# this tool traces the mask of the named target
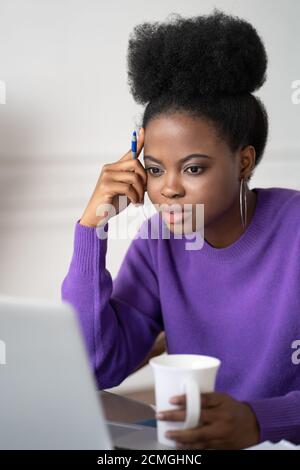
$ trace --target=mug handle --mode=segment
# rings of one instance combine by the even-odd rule
[[[184,392],[186,395],[186,419],[183,426],[183,429],[193,428],[198,426],[199,424],[201,413],[201,396],[199,388],[197,382],[191,378],[189,378],[184,382],[182,387]]]

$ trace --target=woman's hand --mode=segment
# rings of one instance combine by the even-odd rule
[[[187,449],[242,449],[259,443],[259,426],[255,415],[250,406],[245,403],[236,400],[224,393],[213,392],[201,394],[201,424],[197,427],[189,429],[167,431],[166,437],[176,440],[178,448]],[[181,406],[178,410],[174,409],[157,413],[156,417],[165,421],[184,421],[186,413],[185,406],[185,394],[170,398],[170,403]],[[160,416],[163,412],[163,418]]]
[[[80,224],[92,227],[96,227],[101,225],[105,225],[108,219],[125,209],[131,202],[135,204],[143,202],[147,181],[147,173],[138,158],[132,159],[131,148],[121,159],[114,163],[110,164],[105,164],[103,167],[95,188],[86,208],[80,220]],[[139,156],[144,144],[144,130],[142,127],[138,136],[137,147],[137,157]],[[127,202],[123,207],[119,207],[119,195],[127,195]],[[107,206],[103,206],[103,211],[100,206],[109,204],[112,210],[112,214],[106,210]]]

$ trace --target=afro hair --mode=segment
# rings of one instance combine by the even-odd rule
[[[135,26],[130,36],[127,55],[128,73],[128,82],[132,95],[137,103],[144,104],[166,93],[171,95],[195,97],[201,95],[235,95],[254,92],[266,81],[267,56],[263,43],[254,27],[246,21],[237,17],[223,13],[215,8],[212,14],[187,18],[183,18],[178,14],[174,14],[170,21],[161,23],[157,22],[150,23],[146,22]]]

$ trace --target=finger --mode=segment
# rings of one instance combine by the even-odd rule
[[[156,417],[157,419],[165,421],[185,421],[186,417],[186,407],[181,407],[178,409],[168,410],[164,410],[157,412]],[[209,424],[215,422],[219,417],[218,411],[217,413],[215,409],[202,409],[201,412],[201,424]]]
[[[181,449],[188,449],[192,450],[195,449],[220,449],[225,448],[222,446],[223,442],[224,441],[218,440],[214,440],[205,442],[187,443],[177,443],[176,448]]]
[[[179,409],[169,410],[165,410],[157,412],[156,414],[156,418],[160,420],[169,421],[184,421],[186,418],[186,412],[185,408],[181,408]]]
[[[214,408],[221,405],[223,403],[224,399],[226,396],[226,394],[217,392],[211,392],[209,393],[202,393],[201,396],[201,410],[202,416],[203,418],[203,413],[205,409]],[[187,395],[183,394],[181,395],[177,395],[170,398],[170,403],[178,405],[184,407],[186,407],[186,396]]]
[[[204,407],[212,407],[217,406],[221,404],[224,398],[224,394],[222,393],[214,392],[210,392],[208,393],[201,393],[201,406]],[[183,395],[179,395],[171,397],[170,402],[174,404],[186,405],[186,396],[184,393]]]
[[[143,148],[144,144],[144,128],[141,127],[138,135],[137,148],[137,159],[140,154]]]
[[[185,443],[206,442],[212,440],[221,439],[220,431],[218,425],[214,424],[208,424],[194,428],[181,430],[173,430],[167,431],[165,435],[169,438],[181,443]]]
[[[137,144],[137,151],[136,153],[137,159],[140,154],[142,150],[144,143],[144,130],[142,127],[138,135]],[[122,161],[126,160],[125,161],[132,159],[132,154],[131,147],[121,158],[120,160]]]
[[[214,423],[220,419],[219,410],[214,407],[210,408],[203,408],[201,409],[200,418],[201,424],[210,424]]]
[[[112,182],[109,184],[109,188],[104,192],[108,195],[112,196],[121,195],[125,195],[130,199],[133,204],[137,204],[139,201],[139,195],[131,184],[122,182]]]
[[[115,170],[122,171],[128,171],[135,172],[141,176],[144,186],[145,189],[147,185],[147,175],[145,170],[143,166],[139,160],[137,159],[132,159],[132,158],[128,160],[120,160],[114,164],[112,169],[115,171]]]
[[[138,173],[134,172],[118,171],[114,170],[110,170],[109,175],[109,179],[112,181],[119,181],[127,183],[132,184],[139,196],[139,201],[142,201],[144,197],[144,185],[143,181],[141,177]]]
[[[201,450],[208,448],[208,443],[203,443],[199,442],[193,443],[182,443],[178,442],[176,445],[176,448],[179,449],[191,450],[196,449],[203,449]]]
[[[184,405],[185,407],[186,403],[186,396],[187,395],[184,394],[180,395],[172,396],[169,401],[173,404]]]
[[[201,396],[201,401],[202,407],[206,408],[219,406],[223,403],[224,399],[226,396],[226,394],[218,392],[211,392],[207,393],[202,393]]]
[[[211,392],[207,393],[201,393],[201,407],[203,408],[210,407],[214,407],[219,405],[223,402],[225,397],[226,397],[226,394],[218,392]],[[187,395],[183,394],[181,395],[177,395],[170,398],[170,403],[175,404],[177,404],[185,406],[186,404],[186,396]]]

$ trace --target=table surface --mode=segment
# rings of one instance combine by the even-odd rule
[[[151,420],[155,419],[155,410],[149,404],[114,393],[103,391],[99,391],[99,399],[101,401],[104,413],[107,420],[112,421],[128,423],[134,423],[145,420]],[[251,447],[248,449],[281,449],[300,448],[289,442],[283,440],[276,444],[266,441],[256,446]]]
[[[155,412],[154,408],[150,405],[140,401],[129,398],[113,393],[105,391],[99,391],[99,400],[101,401],[104,413],[107,420],[112,421],[118,421],[128,423],[133,423],[144,420],[155,419]]]

